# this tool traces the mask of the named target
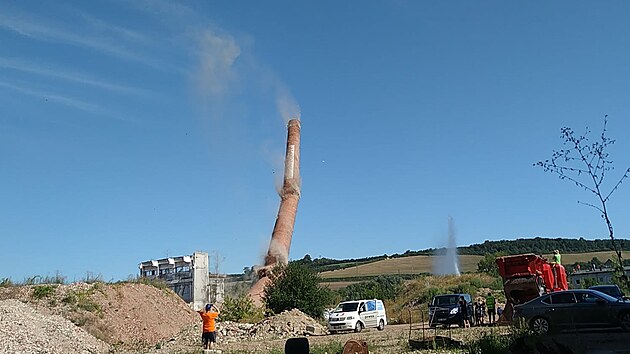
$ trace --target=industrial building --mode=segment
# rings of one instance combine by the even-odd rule
[[[612,284],[614,276],[612,268],[596,268],[590,269],[577,271],[569,275],[569,282],[573,288],[579,288],[583,287],[585,279],[591,279],[591,284]],[[630,267],[624,267],[624,273],[628,276],[630,276]]]
[[[140,276],[146,278],[163,280],[169,288],[177,294],[195,310],[199,310],[207,303],[219,303],[223,302],[225,287],[225,276],[218,274],[209,274],[208,253],[204,252],[194,252],[192,255],[166,258],[146,261],[139,264]]]

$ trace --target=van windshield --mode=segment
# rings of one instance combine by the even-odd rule
[[[348,303],[342,303],[338,305],[334,312],[350,312],[357,311],[357,310],[359,303],[357,302],[350,302]]]
[[[444,296],[438,296],[434,297],[433,301],[433,305],[436,306],[449,305],[453,305],[458,303],[458,296],[456,295],[446,295]]]

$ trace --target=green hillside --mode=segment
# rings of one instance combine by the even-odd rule
[[[577,261],[583,262],[590,261],[594,256],[604,261],[612,257],[603,254],[598,256],[600,252],[607,254],[612,252],[610,239],[587,240],[583,239],[551,238],[536,237],[529,239],[490,241],[456,248],[460,257],[461,268],[463,272],[475,271],[477,262],[483,255],[500,253],[508,255],[530,253],[549,255],[556,249],[560,250],[562,254],[571,255],[583,254],[583,256],[570,256],[563,258],[565,263],[571,264]],[[417,251],[408,250],[401,254],[375,256],[360,258],[339,260],[327,258],[319,258],[311,259],[310,255],[305,255],[302,259],[294,261],[302,264],[317,272],[328,276],[328,272],[335,272],[335,278],[342,278],[338,274],[358,274],[365,273],[370,275],[381,274],[413,274],[430,272],[432,263],[429,258],[444,253],[445,249],[435,249],[431,248]],[[630,240],[619,240],[624,251],[630,251]],[[378,267],[383,267],[385,273],[379,273]],[[352,269],[346,272],[338,273],[342,269]],[[378,266],[370,265],[378,262]],[[470,258],[462,256],[471,256]]]

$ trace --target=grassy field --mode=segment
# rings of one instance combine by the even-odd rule
[[[398,274],[408,274],[431,273],[433,268],[433,263],[438,256],[409,256],[411,257],[392,258],[370,263],[348,268],[320,273],[321,278],[345,278],[365,276],[387,275]],[[463,272],[467,272],[476,271],[478,262],[483,256],[471,255],[459,255],[460,269]]]
[[[562,251],[560,249],[562,257],[562,263],[565,265],[570,265],[576,262],[587,262],[591,261],[593,257],[597,257],[601,262],[605,262],[608,259],[614,260],[617,257],[613,251],[593,252],[589,253],[567,254],[562,254]],[[553,259],[552,258],[552,254],[542,255],[549,260]],[[628,253],[624,251],[624,254]]]
[[[410,256],[412,257],[392,258],[388,259],[338,270],[322,272],[320,276],[325,279],[344,278],[383,275],[408,274],[431,273],[435,259],[441,256]],[[608,259],[614,259],[614,252],[609,251],[597,252],[573,254],[562,254],[562,260],[563,264],[568,265],[578,262],[589,262],[593,257],[597,257],[600,261],[604,262]],[[460,271],[465,272],[475,272],[477,269],[477,263],[484,257],[476,255],[459,255]],[[552,254],[542,255],[550,261],[552,258]],[[328,285],[331,287],[338,287],[334,285]]]

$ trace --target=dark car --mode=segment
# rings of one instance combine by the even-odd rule
[[[470,294],[445,294],[443,295],[438,295],[433,298],[429,304],[429,324],[432,328],[438,325],[447,325],[456,324],[462,326],[463,324],[463,320],[461,312],[459,308],[459,301],[460,297],[463,297],[467,304],[467,311],[468,319],[472,325],[473,321],[473,306],[472,299]]]
[[[608,285],[597,285],[589,287],[589,289],[590,289],[602,292],[607,294],[618,299],[623,300],[625,295],[617,285],[610,284]]]
[[[571,290],[555,292],[541,296],[523,304],[514,306],[514,318],[516,322],[526,323],[536,334],[543,334],[553,331],[608,328],[621,328],[626,331],[630,331],[630,303],[621,301],[607,294],[592,289],[584,289],[580,290]]]

